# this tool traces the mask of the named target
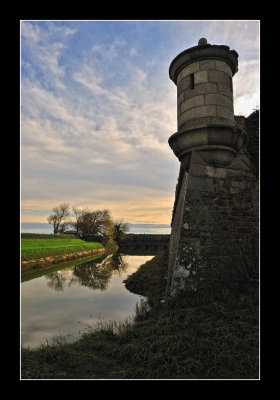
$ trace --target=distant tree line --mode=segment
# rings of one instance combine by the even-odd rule
[[[111,217],[110,211],[106,209],[102,210],[94,210],[87,208],[81,209],[74,207],[71,209],[68,203],[62,203],[52,209],[52,214],[49,215],[47,219],[48,223],[52,225],[54,234],[59,235],[69,231],[79,237],[89,241],[97,238],[97,237],[101,238],[102,243],[106,244],[109,241],[113,241],[118,242],[129,229],[129,225],[121,219],[115,220]]]

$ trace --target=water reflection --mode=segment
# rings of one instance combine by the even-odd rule
[[[128,268],[128,263],[123,258],[121,254],[118,252],[104,257],[100,262],[96,262],[96,260],[90,261],[73,267],[70,274],[68,270],[63,270],[52,273],[45,276],[47,281],[47,286],[58,292],[63,292],[66,285],[70,287],[76,284],[87,287],[93,290],[98,289],[102,291],[106,290],[113,273],[118,270],[119,273],[125,273]]]
[[[122,281],[132,274],[142,265],[154,256],[133,256],[115,253],[114,255],[84,262],[75,266],[71,266],[52,273],[22,282],[21,287],[21,342],[23,346],[37,347],[47,339],[49,340],[58,335],[66,336],[69,341],[79,338],[87,326],[94,327],[101,321],[122,321],[133,315],[136,303],[143,297],[128,291]]]
[[[64,287],[68,277],[62,276],[65,275],[59,272],[55,272],[46,276],[46,279],[50,281],[47,284],[47,286],[53,289],[58,292],[62,292],[64,291]]]

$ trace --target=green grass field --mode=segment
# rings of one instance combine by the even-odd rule
[[[76,238],[62,238],[56,238],[52,237],[48,238],[31,238],[21,237],[21,260],[25,261],[51,256],[56,256],[94,249],[103,248],[102,243],[92,242],[87,242],[83,240]]]

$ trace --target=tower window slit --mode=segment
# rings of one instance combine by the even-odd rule
[[[193,89],[194,87],[194,73],[190,74],[190,88]]]

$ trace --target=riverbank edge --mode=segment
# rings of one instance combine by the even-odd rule
[[[168,255],[167,251],[162,251],[154,256],[152,259],[141,265],[137,271],[127,277],[123,282],[128,290],[133,293],[143,296],[147,298],[149,304],[152,306],[158,305],[159,303],[164,301],[165,297],[168,263]]]
[[[48,275],[57,271],[60,271],[66,269],[64,268],[69,268],[74,267],[77,265],[81,265],[81,264],[97,260],[100,260],[106,257],[106,251],[105,253],[89,256],[84,257],[73,260],[63,262],[56,264],[50,265],[46,267],[42,268],[29,269],[24,271],[21,271],[21,283],[34,279],[39,277]]]
[[[46,268],[50,266],[72,260],[98,255],[105,253],[106,249],[104,248],[98,248],[76,252],[63,254],[64,255],[50,256],[21,262],[21,271],[23,272],[32,270],[37,269],[41,269]]]
[[[155,306],[148,307],[145,301],[137,306],[135,322],[124,325],[105,323],[98,328],[86,333],[78,340],[73,343],[66,343],[61,336],[54,345],[46,344],[36,349],[22,348],[21,359],[22,364],[21,379],[159,379],[247,379],[259,380],[259,354],[258,287],[250,287],[244,292],[236,293],[226,290],[217,296],[201,299],[196,294],[184,293],[170,302],[161,302],[163,283],[166,271],[162,261],[166,264],[163,255],[159,255],[144,264],[128,278],[131,291],[135,290],[139,293],[153,297],[151,291],[158,275],[160,285],[156,298],[159,300]],[[158,267],[158,273],[152,270]]]

